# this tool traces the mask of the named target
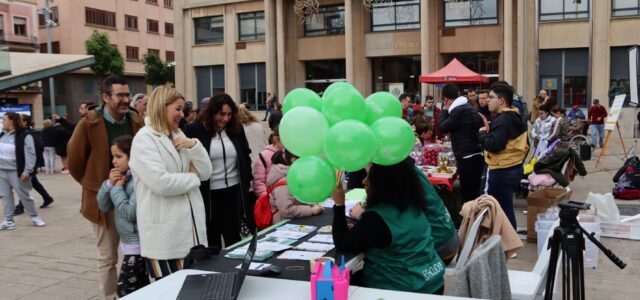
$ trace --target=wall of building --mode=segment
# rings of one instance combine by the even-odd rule
[[[3,18],[2,23],[4,34],[0,39],[10,47],[10,51],[33,52],[37,49],[39,33],[37,29],[37,25],[38,19],[35,5],[29,1],[0,1],[0,14]],[[26,18],[26,35],[16,35],[14,31],[14,17]]]

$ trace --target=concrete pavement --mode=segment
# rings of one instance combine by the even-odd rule
[[[79,213],[81,188],[69,175],[61,174],[48,175],[42,174],[38,177],[56,201],[48,208],[39,211],[47,224],[44,228],[33,227],[27,215],[16,216],[17,229],[10,231],[0,231],[0,299],[98,299],[98,291],[95,238],[90,225]],[[618,270],[601,252],[599,256],[599,268],[585,270],[587,297],[593,299],[635,299],[640,282],[640,241],[603,238],[602,242],[628,264],[625,270]],[[612,141],[612,147],[599,170],[595,169],[596,152],[591,161],[586,162],[589,175],[583,178],[578,177],[570,186],[574,191],[573,200],[583,201],[589,191],[600,193],[610,192],[612,185],[611,178],[622,162],[618,156],[623,152],[616,143]],[[525,248],[520,251],[518,258],[509,261],[509,269],[531,270],[537,258],[536,244],[525,244]],[[518,199],[516,203],[519,224],[526,224],[526,217],[522,213],[526,206],[526,200]],[[640,205],[639,201],[625,201],[624,204]],[[36,194],[38,207],[42,202],[40,196]],[[625,143],[633,143],[632,139]]]

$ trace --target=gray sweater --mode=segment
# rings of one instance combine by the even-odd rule
[[[0,138],[0,169],[5,170],[17,171],[17,167],[15,143],[16,131],[9,133],[3,130],[4,134]],[[24,145],[25,161],[25,167],[23,174],[29,175],[34,171],[36,163],[36,155],[33,137],[29,133],[25,137]]]
[[[103,183],[98,193],[97,197],[99,208],[104,212],[108,212],[115,209],[115,218],[116,228],[123,243],[130,244],[138,244],[140,243],[136,221],[136,199],[132,177],[129,171],[126,176],[126,182],[124,186],[114,185],[112,187],[107,179]]]
[[[456,279],[451,296],[489,299],[511,299],[511,293],[508,272],[506,265],[506,258],[501,243],[501,237],[495,234],[479,247],[473,251],[468,261],[456,275]]]

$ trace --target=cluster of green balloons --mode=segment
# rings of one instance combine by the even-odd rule
[[[287,176],[287,184],[291,193],[300,201],[311,204],[322,202],[330,196],[336,185],[336,176],[334,168],[350,172],[362,169],[372,162],[381,165],[393,165],[403,160],[409,155],[414,144],[414,133],[411,127],[402,117],[402,108],[400,102],[393,94],[386,92],[376,92],[365,99],[353,85],[345,82],[336,82],[327,87],[321,97],[313,91],[305,88],[297,88],[289,92],[284,99],[283,108],[284,115],[279,126],[281,140],[285,147],[300,158],[293,163]]]

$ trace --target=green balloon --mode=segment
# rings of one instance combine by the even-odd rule
[[[359,121],[351,120],[344,120],[331,127],[328,132],[325,141],[325,152],[329,160],[335,168],[351,172],[359,170],[367,166],[371,161],[376,152],[377,148],[376,138],[372,130],[365,124]]]
[[[377,152],[374,156],[372,161],[377,164],[386,166],[395,164],[405,159],[410,153],[414,145],[415,137],[414,133],[410,125],[404,119],[393,117],[384,117],[375,122],[370,126],[377,139],[379,147]]]
[[[315,204],[326,200],[332,193],[336,184],[336,175],[333,168],[327,160],[316,156],[308,156],[297,159],[290,168],[287,175],[287,186],[292,195],[301,202],[309,204]]]
[[[301,106],[306,106],[311,107],[321,112],[322,106],[322,100],[319,95],[315,92],[309,89],[305,88],[296,88],[288,93],[285,97],[282,110],[284,115],[293,108]]]
[[[322,112],[325,117],[331,126],[343,120],[357,120],[362,122],[366,122],[366,105],[362,96],[355,88],[343,87],[338,87],[328,95],[323,106]]]
[[[300,157],[304,156],[317,155],[321,154],[324,149],[324,142],[329,126],[323,115],[317,110],[313,108],[305,106],[300,106],[292,109],[282,117],[279,127],[279,132],[281,140],[285,147],[292,153]]]
[[[337,88],[342,87],[347,87],[356,89],[355,88],[352,84],[351,84],[347,82],[335,82],[330,85],[324,90],[322,98],[325,99],[326,99],[327,96]]]
[[[376,121],[384,117],[395,117],[402,118],[402,107],[399,100],[392,94],[388,92],[377,92],[373,94],[366,98],[365,102],[367,106],[367,124],[371,125]]]

